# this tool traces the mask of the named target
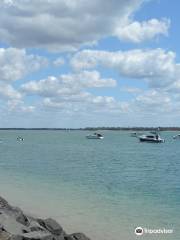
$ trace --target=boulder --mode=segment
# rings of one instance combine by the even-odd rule
[[[52,218],[42,219],[37,219],[33,217],[28,215],[26,216],[21,209],[14,207],[10,206],[6,200],[0,197],[0,240],[91,240],[82,233],[66,234],[60,224],[53,219]]]
[[[53,240],[53,237],[51,233],[47,232],[41,232],[43,231],[36,232],[32,231],[34,232],[31,232],[23,234],[22,235],[23,240]]]
[[[10,240],[23,240],[23,237],[19,235],[15,235],[11,236]]]
[[[4,198],[0,197],[0,208],[5,209],[3,208],[7,209],[11,209],[11,207],[8,203]]]
[[[53,240],[65,240],[65,236],[66,235],[62,234],[58,236],[53,235]]]
[[[81,233],[74,233],[72,234],[71,234],[65,237],[65,240],[90,240],[85,234]]]
[[[63,232],[63,228],[53,219],[49,218],[47,219],[37,219],[38,223],[43,227],[45,228],[50,232],[55,235],[61,235]]]
[[[4,231],[0,231],[0,240],[9,240],[11,236],[10,235],[10,234]]]
[[[20,223],[25,226],[29,226],[29,220],[28,219],[24,214],[21,209],[17,208],[14,208],[13,211],[15,215],[16,221]]]

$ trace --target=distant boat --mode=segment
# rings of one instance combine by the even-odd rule
[[[95,133],[91,135],[87,135],[86,138],[89,139],[102,139],[105,137],[103,135],[98,133]]]
[[[20,136],[18,136],[17,139],[17,141],[24,141],[24,138]]]
[[[139,136],[139,140],[142,142],[146,142],[157,143],[161,143],[165,142],[165,140],[161,138],[159,134],[144,135],[146,134]]]
[[[180,134],[176,134],[178,135],[173,136],[173,139],[180,139]]]

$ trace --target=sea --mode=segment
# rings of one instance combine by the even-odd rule
[[[0,195],[8,200],[10,204],[21,207],[25,212],[42,218],[51,217],[59,222],[67,233],[78,232],[83,232],[93,240],[122,240],[151,239],[180,240],[180,139],[172,139],[176,132],[162,132],[161,137],[165,138],[165,143],[142,143],[135,137],[131,137],[129,131],[101,131],[105,138],[101,140],[87,139],[86,135],[92,132],[87,131],[23,130],[0,130]],[[143,236],[137,236],[134,231],[138,226],[144,230]],[[158,229],[171,231],[168,233],[156,233]],[[17,141],[17,136],[22,136],[25,141]]]

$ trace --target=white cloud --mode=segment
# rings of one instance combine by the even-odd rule
[[[180,78],[180,64],[175,61],[176,56],[174,52],[167,52],[162,49],[144,50],[138,49],[136,50],[112,52],[104,51],[88,50],[84,50],[77,53],[72,59],[71,64],[74,70],[78,71],[82,69],[89,69],[98,67],[99,65],[105,67],[111,68],[117,70],[121,76],[128,78],[137,79],[147,82],[150,88],[164,88],[170,85],[176,81]]]
[[[35,106],[27,105],[25,104],[23,100],[15,99],[10,99],[12,100],[8,100],[7,103],[7,108],[9,112],[13,112],[26,113],[30,113],[34,112],[35,108]]]
[[[99,111],[106,111],[111,110],[113,111],[118,108],[121,109],[121,105],[111,96],[97,96],[87,91],[87,89],[95,88],[114,87],[116,86],[116,81],[112,79],[105,79],[101,78],[99,72],[95,71],[83,71],[79,73],[68,74],[57,77],[51,76],[46,79],[43,79],[39,81],[33,81],[23,84],[21,87],[22,92],[28,95],[37,95],[42,97],[43,106],[49,109],[55,109],[67,111],[69,110],[74,112],[81,111],[95,111],[99,108]]]
[[[8,48],[0,48],[0,81],[4,81],[6,82],[18,80],[23,78],[26,74],[39,70],[39,69],[47,64],[47,60],[45,58],[33,55],[28,55],[24,49]]]
[[[142,92],[143,90],[141,88],[126,86],[125,86],[121,88],[121,91],[126,92],[132,94],[138,94]]]
[[[161,92],[154,90],[150,90],[146,91],[142,94],[136,97],[135,102],[135,104],[136,108],[140,109],[143,113],[149,111],[150,113],[154,113],[166,112],[172,110],[172,100],[170,96],[170,95],[165,92]]]
[[[58,58],[53,61],[53,64],[55,67],[59,67],[65,64],[65,60],[61,57]]]
[[[156,19],[152,19],[150,20],[141,22],[135,21],[129,24],[124,26],[120,26],[120,27],[116,29],[115,35],[119,37],[121,40],[135,43],[139,43],[143,41],[150,40],[156,37],[156,36],[163,35],[167,36],[168,34],[168,30],[170,26],[170,20],[165,19],[161,20]]]
[[[8,7],[12,5],[13,5],[14,1],[15,0],[1,0],[2,3],[3,1],[4,7]]]
[[[13,1],[0,1],[0,39],[4,42],[16,47],[44,48],[57,51],[61,50],[63,51],[76,49],[83,45],[93,44],[103,37],[112,36],[114,33],[117,26],[119,27],[124,25],[128,18],[136,11],[143,1],[144,0],[113,0],[109,1],[99,0],[51,0],[53,1],[45,0],[17,0]]]
[[[0,100],[2,101],[1,108],[6,108],[6,111],[9,112],[13,111],[20,112],[31,112],[35,109],[33,108],[35,107],[26,105],[23,99],[24,96],[22,92],[19,91],[19,86],[17,85],[12,85],[13,83],[11,82],[24,79],[25,76],[35,71],[37,71],[43,67],[47,66],[48,60],[43,57],[38,56],[31,54],[27,54],[26,50],[24,49],[8,48],[0,48]]]
[[[178,84],[178,76],[180,76],[180,65],[175,60],[175,53],[171,52],[167,52],[161,49],[147,50],[138,50],[111,52],[104,51],[84,50],[76,53],[72,59],[71,64],[76,71],[72,73],[60,75],[59,77],[49,76],[48,78],[37,81],[30,81],[21,86],[21,91],[27,95],[39,95],[42,99],[41,104],[48,109],[54,109],[58,111],[81,112],[99,112],[120,113],[124,112],[129,113],[133,111],[138,112],[142,111],[147,113],[148,111],[157,112],[163,112],[172,111],[174,108],[174,103],[170,93],[170,86],[174,86]],[[99,66],[107,67],[117,70],[120,74],[120,75],[128,78],[137,79],[147,82],[150,90],[143,90],[138,88],[126,86],[120,90],[135,94],[133,101],[129,99],[127,102],[121,102],[113,97],[111,96],[97,96],[91,93],[89,89],[94,88],[115,87],[117,82],[113,79],[103,79],[98,71],[86,69],[94,69]]]
[[[113,113],[118,113],[127,112],[128,107],[129,107],[127,103],[120,102],[116,101],[113,97],[105,96],[96,96],[90,93],[86,92],[82,92],[78,95],[73,95],[67,98],[63,98],[63,99],[57,97],[55,98],[44,98],[43,101],[43,106],[49,110],[62,111],[67,112],[72,114],[75,113],[81,114],[106,113],[110,114]]]
[[[64,96],[77,95],[83,90],[87,88],[111,87],[117,86],[116,85],[116,81],[112,79],[102,79],[97,71],[81,71],[83,72],[72,74],[66,74],[62,75],[59,77],[50,76],[46,79],[43,79],[39,81],[31,81],[25,84],[21,87],[24,92],[28,94],[38,94],[38,95],[51,97],[58,96]]]
[[[0,98],[5,99],[15,99],[17,100],[22,98],[22,97],[21,93],[16,90],[10,85],[0,81]]]

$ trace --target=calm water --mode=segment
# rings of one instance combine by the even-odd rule
[[[0,194],[8,199],[11,203],[19,205],[27,211],[44,216],[51,216],[57,219],[67,231],[83,231],[95,240],[127,240],[140,239],[134,235],[134,228],[138,226],[149,228],[164,228],[173,229],[175,233],[168,235],[145,235],[143,239],[167,239],[176,240],[180,239],[180,150],[180,140],[173,140],[172,136],[176,133],[165,132],[161,134],[167,141],[162,144],[139,143],[137,138],[130,137],[130,132],[108,131],[103,131],[105,138],[101,140],[89,140],[84,137],[89,132],[79,131],[0,131],[0,137],[1,141],[0,146]],[[15,140],[18,135],[24,136],[25,142],[19,142]]]

